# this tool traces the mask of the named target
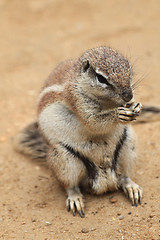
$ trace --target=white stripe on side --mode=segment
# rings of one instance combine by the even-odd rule
[[[45,94],[51,92],[62,92],[64,89],[64,85],[55,85],[57,84],[53,85],[44,89],[40,94],[37,101],[37,103],[38,105],[40,101]]]

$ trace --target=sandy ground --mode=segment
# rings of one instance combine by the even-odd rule
[[[159,162],[160,156],[160,121],[134,126],[139,138],[139,159],[133,179],[144,188],[143,204],[134,208],[121,192],[110,193],[99,197],[85,194],[86,204],[86,217],[82,220],[77,214],[74,218],[65,208],[65,193],[54,178],[52,179],[48,169],[15,152],[12,147],[10,140],[19,130],[36,118],[36,100],[43,82],[53,68],[62,60],[79,56],[82,52],[89,48],[100,45],[108,45],[117,49],[129,58],[134,67],[134,80],[143,79],[135,94],[137,100],[147,104],[160,105],[160,0],[116,0],[112,1],[106,0],[81,0],[71,0],[67,1],[59,0],[0,0],[0,104],[1,108],[0,145],[0,239],[52,240],[93,239],[103,240],[112,239],[127,240],[131,239],[152,240],[160,240],[160,166]],[[113,196],[114,200],[110,201]]]

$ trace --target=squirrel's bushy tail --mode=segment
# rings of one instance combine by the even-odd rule
[[[143,123],[147,122],[156,121],[160,120],[160,109],[159,107],[151,106],[143,106],[142,111],[140,115],[135,122],[136,123]]]
[[[49,148],[49,146],[46,140],[41,133],[39,129],[38,124],[37,122],[34,122],[30,124],[14,137],[13,142],[14,148],[18,151],[24,154],[29,156],[33,159],[36,159],[44,161],[46,160],[47,153]]]

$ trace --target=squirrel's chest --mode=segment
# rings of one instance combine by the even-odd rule
[[[114,160],[114,155],[116,147],[119,141],[119,136],[115,134],[114,133],[114,137],[109,136],[109,137],[102,138],[95,141],[91,140],[82,145],[80,150],[78,151],[83,151],[84,159],[84,163],[88,172],[89,184],[90,191],[96,194],[101,194],[110,191],[116,190],[118,187],[118,181],[116,172],[117,172]]]
[[[88,143],[88,145],[83,148],[83,154],[87,157],[83,158],[85,159],[84,163],[86,167],[88,175],[89,183],[89,190],[95,194],[102,194],[108,191],[113,191],[117,189],[118,187],[118,181],[114,164],[114,154],[115,144],[112,142],[108,141],[108,142],[104,141],[100,141],[99,143],[92,142]]]
[[[101,168],[104,169],[111,167],[114,153],[116,146],[119,140],[119,136],[118,132],[115,134],[110,135],[103,137],[98,138],[100,139],[91,139],[83,143],[79,144],[78,149],[81,152],[83,152],[83,155],[88,157],[88,159]]]

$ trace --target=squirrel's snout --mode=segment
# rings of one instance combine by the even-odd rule
[[[122,98],[125,102],[129,102],[133,97],[133,94],[131,90],[127,91],[128,90],[124,90],[122,93]]]

